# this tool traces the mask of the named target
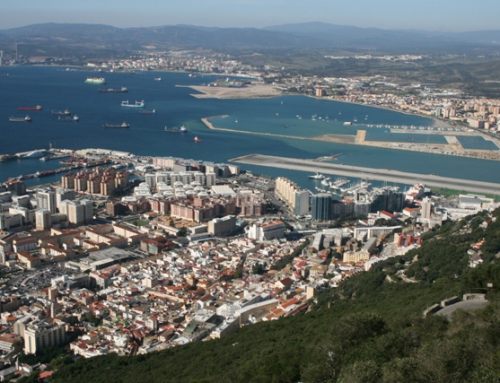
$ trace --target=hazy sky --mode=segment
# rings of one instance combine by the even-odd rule
[[[118,26],[144,26],[174,24],[190,24],[216,26],[266,26],[294,22],[321,21],[349,25],[394,28],[463,31],[464,30],[500,29],[500,0],[297,0],[0,0],[0,29],[42,22],[69,22],[102,23]]]

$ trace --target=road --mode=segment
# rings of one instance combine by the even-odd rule
[[[421,174],[405,172],[395,170],[371,168],[337,164],[320,162],[312,160],[283,157],[263,155],[259,154],[253,154],[232,159],[231,162],[252,165],[285,169],[342,176],[371,180],[383,181],[410,185],[418,183],[422,183],[428,186],[442,188],[478,193],[496,195],[500,195],[500,184],[463,179],[444,177],[431,174]]]

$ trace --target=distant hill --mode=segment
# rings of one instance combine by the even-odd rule
[[[450,33],[404,30],[389,30],[374,28],[363,28],[322,23],[308,23],[283,25],[264,28],[228,28],[202,27],[190,25],[176,25],[152,27],[120,28],[106,25],[83,24],[45,23],[10,29],[0,30],[0,47],[17,42],[25,44],[36,44],[39,50],[46,49],[84,47],[88,49],[111,49],[136,50],[146,45],[155,45],[162,48],[194,49],[198,48],[232,52],[242,52],[255,50],[266,51],[275,51],[323,49],[337,49],[355,51],[398,52],[469,52],[481,49],[500,48],[500,31],[486,31],[459,33]]]
[[[142,46],[152,44],[164,48],[170,48],[193,49],[198,48],[218,50],[222,51],[229,50],[278,49],[303,47],[310,43],[311,38],[290,35],[282,32],[251,28],[215,28],[186,25],[163,26],[143,28],[119,28],[105,25],[87,24],[65,24],[49,23],[47,24],[39,24],[5,30],[0,30],[0,42],[10,41],[35,42],[41,44],[49,42],[64,45],[91,43],[108,44],[121,44],[124,49],[136,49]]]
[[[467,51],[484,46],[500,46],[500,31],[486,31],[455,33],[449,32],[435,32],[416,30],[391,30],[376,28],[364,28],[317,22],[289,24],[268,27],[267,30],[291,34],[295,36],[306,37],[319,41],[325,46],[348,49],[365,50],[375,51],[379,50],[392,52],[399,51],[403,52],[408,51],[432,52],[438,49],[446,51]]]

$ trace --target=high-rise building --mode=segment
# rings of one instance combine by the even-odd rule
[[[432,208],[432,204],[430,199],[426,197],[426,198],[423,199],[421,205],[421,215],[423,219],[427,219],[426,220],[431,218]]]
[[[92,201],[88,200],[83,200],[79,201],[65,201],[61,204],[63,205],[61,211],[62,213],[67,215],[69,223],[77,225],[81,225],[86,223],[92,220],[94,211],[93,205]]]
[[[70,173],[71,174],[66,174],[61,177],[61,187],[64,189],[74,189],[75,187],[75,175]]]
[[[36,211],[35,216],[36,230],[45,231],[45,230],[49,230],[51,227],[51,213],[49,210],[45,209],[40,209]]]
[[[388,187],[381,190],[375,195],[371,204],[371,212],[376,212],[384,210],[392,212],[399,212],[403,210],[405,201],[405,197],[404,193],[400,192],[399,189],[393,188]]]
[[[42,209],[49,210],[51,214],[52,213],[56,213],[57,204],[56,203],[56,194],[54,191],[48,190],[46,191],[39,191],[36,193],[36,197],[37,205],[38,209]]]
[[[309,203],[310,195],[309,191],[305,190],[301,190],[295,183],[283,177],[279,177],[276,181],[275,186],[275,193],[277,197],[285,202],[289,207],[292,212],[296,215],[304,215],[308,214],[309,210]]]
[[[47,349],[63,344],[65,341],[65,330],[63,326],[54,325],[43,321],[28,324],[24,330],[24,352],[27,354],[36,354],[42,352]]]
[[[311,213],[313,220],[322,221],[326,221],[331,219],[332,213],[331,215],[332,196],[326,192],[321,194],[316,194],[311,196]]]
[[[61,203],[66,200],[73,200],[77,194],[72,190],[62,188],[58,188],[57,190],[56,188],[56,206],[60,213],[61,211]]]
[[[310,193],[306,190],[300,190],[295,192],[295,196],[294,211],[295,214],[300,216],[303,215],[307,215],[309,212]]]

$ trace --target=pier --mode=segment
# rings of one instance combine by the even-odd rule
[[[273,156],[258,154],[253,154],[235,158],[230,161],[235,163],[292,170],[315,173],[317,172],[325,174],[357,178],[368,180],[383,181],[404,184],[410,184],[422,183],[431,187],[444,188],[475,193],[489,194],[494,195],[500,195],[500,183],[494,183],[438,176],[433,174],[424,174],[412,173],[388,169],[380,169],[337,164],[304,159]]]

